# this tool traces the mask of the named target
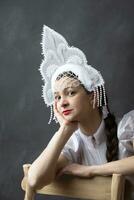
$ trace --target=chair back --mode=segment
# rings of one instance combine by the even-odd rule
[[[36,191],[36,194],[63,196],[67,197],[84,199],[97,200],[123,200],[124,194],[124,178],[122,175],[118,174],[114,174],[111,176],[96,176],[92,178],[83,178],[67,175],[62,176],[56,180],[55,180],[50,184],[46,186],[41,189]],[[27,178],[28,177],[24,177],[21,184],[22,189],[25,191],[25,200],[34,200],[35,193],[34,193],[28,185]]]

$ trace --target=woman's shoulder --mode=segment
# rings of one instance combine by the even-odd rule
[[[133,145],[134,137],[134,110],[133,110],[125,114],[124,115],[122,119],[121,119],[118,125],[117,135],[118,135],[119,142],[123,149],[124,147],[124,151],[130,152],[133,153],[134,153]]]
[[[118,125],[118,138],[121,139],[128,139],[133,136],[134,136],[134,110],[129,111],[128,113],[124,114]]]

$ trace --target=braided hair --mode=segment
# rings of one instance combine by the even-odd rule
[[[106,141],[106,148],[107,146],[106,153],[106,158],[108,162],[109,162],[113,161],[118,160],[118,154],[119,150],[118,145],[119,141],[118,143],[117,130],[117,125],[115,117],[113,113],[111,113],[108,105],[108,99],[106,95],[106,101],[107,105],[106,105],[108,112],[107,116],[104,120],[105,125]],[[104,105],[105,107],[104,97],[102,97],[102,106],[100,107],[99,108],[100,113],[102,114],[102,110]],[[100,88],[98,88],[99,92],[100,94]]]
[[[109,112],[106,118],[104,119],[106,132],[106,144],[107,148],[106,153],[106,157],[108,162],[118,160],[118,144],[117,129],[117,125],[114,114],[111,113],[108,107],[107,105],[107,107]]]

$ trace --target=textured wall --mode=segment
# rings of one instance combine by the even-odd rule
[[[106,86],[108,91],[109,101],[111,105],[111,109],[119,118],[125,113],[133,109],[134,97],[133,91],[134,87],[134,81],[133,77],[134,73],[134,22],[134,14],[133,10],[134,4],[133,0],[128,1],[122,0],[111,1],[109,0],[44,0],[25,0],[21,1],[17,0],[0,0],[0,200],[17,200],[23,198],[23,193],[20,188],[20,183],[22,176],[22,164],[33,161],[44,148],[58,127],[53,123],[50,127],[47,123],[49,119],[49,110],[45,105],[41,96],[42,91],[41,86],[43,83],[38,69],[42,59],[40,42],[43,23],[63,34],[70,44],[83,50],[87,57],[88,63],[94,66],[101,71],[106,81]]]

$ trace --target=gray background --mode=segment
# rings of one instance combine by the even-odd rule
[[[31,163],[45,147],[48,142],[58,127],[53,122],[50,127],[47,123],[49,119],[50,112],[43,102],[42,93],[42,83],[41,76],[38,70],[42,59],[41,52],[41,36],[43,24],[45,24],[56,30],[64,36],[70,44],[83,50],[87,57],[88,63],[94,66],[101,71],[106,82],[106,86],[108,93],[111,110],[115,113],[119,119],[123,114],[133,109],[134,99],[134,78],[133,80],[134,71],[134,0],[115,0],[54,0],[25,0],[21,1],[17,0],[0,0],[0,200],[14,200],[23,199],[24,194],[19,186],[23,175],[21,166],[25,163]],[[41,196],[37,198],[43,199]]]

